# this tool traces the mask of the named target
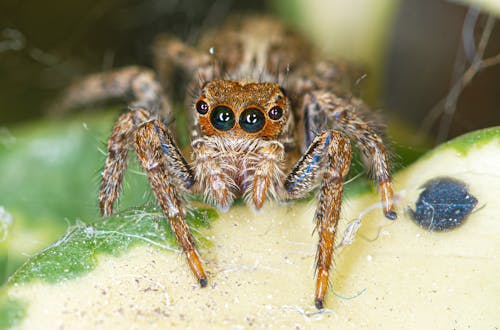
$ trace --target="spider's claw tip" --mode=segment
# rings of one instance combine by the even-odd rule
[[[199,278],[199,283],[202,288],[207,286],[208,282],[206,278],[201,278],[200,280]]]
[[[390,211],[386,211],[385,213],[385,217],[388,219],[392,220],[396,220],[397,218],[397,213],[395,211],[391,210]]]
[[[318,310],[322,310],[324,308],[323,301],[322,299],[316,299],[315,301],[315,305]]]

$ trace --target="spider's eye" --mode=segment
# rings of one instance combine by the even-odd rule
[[[269,117],[273,120],[277,120],[281,118],[283,114],[283,112],[282,108],[278,106],[275,106],[271,108],[268,113]]]
[[[242,114],[240,115],[239,120],[239,124],[241,128],[247,132],[252,133],[258,132],[264,127],[265,121],[264,114],[259,110],[255,108],[249,108],[244,110]]]
[[[209,109],[208,104],[206,102],[202,101],[198,101],[196,104],[196,109],[198,113],[202,114],[202,115],[207,113]]]
[[[235,120],[233,111],[229,108],[225,106],[217,106],[211,113],[210,118],[212,125],[217,129],[223,131],[230,130],[234,126]]]

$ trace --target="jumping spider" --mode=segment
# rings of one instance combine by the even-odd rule
[[[302,38],[271,18],[253,17],[230,22],[202,39],[196,49],[173,38],[162,36],[157,39],[153,47],[159,78],[148,68],[129,67],[90,76],[71,85],[58,108],[62,109],[114,98],[128,98],[130,110],[120,116],[112,131],[107,147],[108,152],[98,198],[101,215],[112,215],[114,203],[120,192],[129,150],[133,147],[149,179],[150,185],[187,259],[190,268],[202,288],[207,285],[207,279],[191,233],[185,219],[185,194],[200,194],[211,204],[223,210],[229,209],[236,197],[243,196],[247,204],[259,210],[267,199],[288,200],[304,197],[319,185],[319,200],[315,216],[319,239],[316,264],[315,306],[322,309],[327,289],[343,188],[343,180],[348,173],[351,159],[351,139],[359,146],[366,163],[373,167],[373,175],[378,184],[385,216],[391,220],[396,219],[387,152],[377,124],[363,102],[345,92],[350,72],[347,66],[325,61],[314,62],[312,47]],[[191,85],[195,95],[189,102],[192,131],[192,163],[186,161],[168,127],[174,117],[167,94],[171,94],[174,70],[192,76]],[[292,159],[297,146],[303,154],[286,175],[286,160]]]

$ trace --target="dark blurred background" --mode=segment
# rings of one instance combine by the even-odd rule
[[[464,77],[465,72],[471,65],[480,40],[486,27],[488,13],[475,9],[449,2],[428,0],[420,1],[403,0],[394,18],[394,26],[390,33],[388,51],[384,63],[382,98],[386,107],[396,112],[419,129],[430,132],[436,143],[469,131],[500,124],[500,65],[492,65],[474,75],[469,84],[460,90],[455,108],[445,106],[445,98],[458,80]],[[493,23],[490,37],[483,56],[487,58],[500,54],[500,26]],[[441,114],[447,111],[453,111],[448,117]]]
[[[203,30],[220,22],[232,12],[253,10],[264,7],[264,1],[245,2],[225,0],[221,1],[175,0],[150,1],[120,0],[97,1],[93,0],[78,0],[74,1],[54,0],[45,1],[31,0],[0,0],[0,27],[1,39],[5,46],[0,48],[0,123],[11,123],[43,115],[53,98],[74,78],[92,72],[103,71],[129,64],[138,64],[153,66],[150,46],[153,39],[159,32],[168,32],[194,42]],[[6,43],[11,39],[10,48]]]
[[[171,33],[193,42],[209,27],[221,23],[228,15],[236,13],[272,13],[282,17],[316,41],[320,48],[328,52],[333,48],[351,49],[343,44],[336,45],[335,35],[367,43],[356,36],[361,35],[371,41],[374,28],[364,28],[356,19],[364,19],[373,12],[367,1],[301,1],[297,0],[253,1],[220,0],[216,1],[186,0],[110,0],[104,1],[82,0],[67,1],[59,0],[0,0],[0,126],[11,126],[16,123],[41,117],[57,95],[71,80],[86,74],[131,64],[152,65],[150,45],[155,35],[161,32]],[[376,1],[379,8],[385,8],[380,20],[380,30],[374,46],[359,58],[375,58],[367,64],[368,79],[361,86],[376,92],[367,94],[369,104],[376,108],[382,108],[407,122],[421,132],[429,131],[435,138],[442,140],[471,130],[500,124],[500,65],[494,65],[478,73],[461,92],[453,115],[443,118],[443,106],[437,106],[469,66],[487,20],[488,13],[459,4],[433,0]],[[500,53],[500,28],[495,25],[484,56],[492,56]],[[343,10],[353,12],[353,20],[346,26],[329,27]],[[451,124],[448,130],[444,121],[449,119]],[[328,37],[322,39],[318,30]],[[356,32],[356,26],[364,30]]]

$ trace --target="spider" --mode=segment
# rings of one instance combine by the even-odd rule
[[[319,186],[319,196],[315,218],[319,239],[317,247],[314,302],[317,309],[322,309],[327,290],[343,189],[343,180],[348,173],[351,159],[351,139],[359,146],[366,164],[370,165],[380,193],[385,216],[393,221],[397,216],[394,208],[388,154],[382,138],[379,124],[361,100],[346,93],[351,69],[346,65],[318,60],[307,41],[271,17],[248,17],[231,21],[203,37],[196,48],[171,37],[161,35],[155,42],[153,50],[159,75],[147,68],[132,66],[89,76],[71,84],[58,106],[59,110],[105,100],[120,98],[128,100],[129,110],[120,116],[113,128],[107,146],[107,154],[98,197],[101,215],[106,216],[113,214],[113,206],[120,193],[129,150],[134,149],[143,168],[147,174],[151,188],[169,223],[193,273],[202,288],[207,285],[207,276],[185,217],[186,199],[187,194],[201,194],[206,201],[222,210],[227,210],[237,197],[243,197],[249,206],[259,210],[268,198],[285,201],[304,197]],[[191,96],[187,106],[191,127],[192,162],[188,162],[177,145],[170,127],[174,117],[168,96],[179,82],[173,81],[174,72],[180,72],[190,77]],[[295,156],[295,166],[286,167]],[[297,149],[301,150],[302,156],[297,158]]]

